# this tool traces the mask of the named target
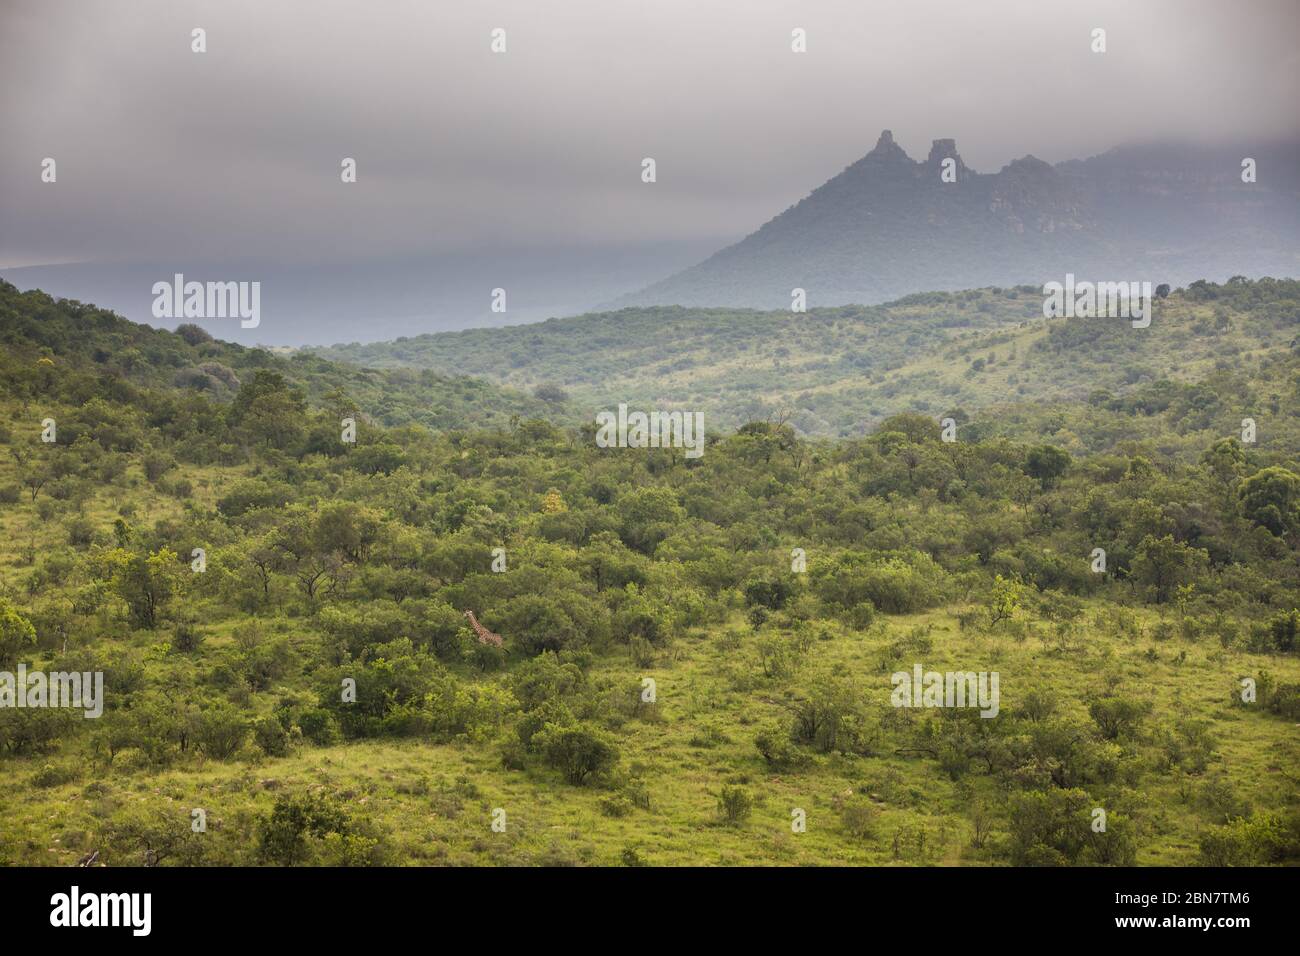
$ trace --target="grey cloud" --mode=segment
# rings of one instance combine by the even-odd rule
[[[0,147],[0,266],[69,260],[241,256],[303,261],[410,255],[495,242],[534,243],[696,238],[747,233],[866,152],[886,126],[912,155],[924,155],[932,138],[954,137],[968,165],[988,172],[1027,152],[1054,161],[1096,153],[1125,140],[1166,137],[1252,142],[1295,135],[1299,121],[1288,105],[1300,81],[1294,42],[1300,19],[1294,2],[1103,2],[1063,5],[1021,0],[879,4],[848,2],[562,0],[558,2],[230,2],[15,0],[0,11],[0,96],[6,128]],[[343,189],[337,174],[344,155],[359,159],[360,183]],[[57,188],[39,183],[39,161],[49,154],[60,163]],[[639,182],[639,161],[649,154],[659,162],[659,182],[650,188]],[[791,55],[788,36],[795,25],[808,29],[809,54]],[[1107,28],[1109,51],[1100,57],[1088,51],[1088,31]],[[489,29],[507,28],[510,53],[489,53]],[[207,29],[209,53],[189,53],[189,30]]]

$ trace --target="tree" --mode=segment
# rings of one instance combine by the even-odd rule
[[[1288,612],[1282,612],[1269,619],[1268,628],[1272,640],[1277,649],[1283,652],[1289,652],[1297,649],[1300,636],[1300,610],[1293,609]]]
[[[389,474],[401,467],[405,462],[406,456],[401,446],[391,441],[380,441],[360,446],[349,456],[352,467],[366,475]]]
[[[1270,466],[1257,472],[1242,483],[1239,492],[1243,513],[1248,519],[1270,531],[1275,536],[1282,537],[1300,531],[1300,476],[1280,466]]]
[[[865,718],[852,687],[844,682],[825,680],[814,686],[809,696],[796,705],[791,731],[791,738],[795,743],[808,745],[820,752],[860,753],[868,744]]]
[[[306,404],[302,395],[288,384],[280,373],[260,368],[255,374],[252,380],[241,387],[230,407],[227,418],[230,424],[242,430],[253,440],[283,450],[300,442],[305,431]]]
[[[567,392],[559,386],[552,384],[544,383],[537,386],[534,391],[534,396],[540,400],[549,404],[561,404],[567,401],[569,397]]]
[[[760,605],[772,610],[781,610],[793,592],[793,586],[788,580],[774,573],[754,574],[742,585],[746,603],[750,605]]]
[[[152,553],[132,552],[119,547],[106,554],[107,575],[114,591],[127,603],[132,626],[151,630],[158,625],[160,611],[171,598],[180,581],[180,567],[177,553],[166,548]]]
[[[29,449],[16,446],[11,448],[11,452],[18,466],[21,483],[29,490],[31,502],[35,502],[41,490],[53,478],[53,470],[51,464],[48,460],[39,457]]]
[[[621,498],[618,504],[618,510],[622,520],[621,535],[629,547],[647,554],[653,553],[655,547],[685,520],[686,513],[673,490],[666,487],[647,486],[632,490]]]
[[[1239,477],[1245,466],[1245,456],[1240,442],[1233,436],[1218,441],[1204,454],[1202,460],[1220,481],[1227,482]]]
[[[0,596],[0,666],[10,668],[17,662],[22,650],[36,645],[36,632],[32,624],[9,599]]]
[[[322,535],[318,534],[314,517],[305,507],[295,506],[288,517],[272,535],[272,545],[280,555],[279,563],[296,577],[304,594],[310,601],[315,599],[323,582],[332,582],[340,569],[341,561],[328,549],[322,549]],[[324,543],[331,543],[331,535],[325,534]]]
[[[201,327],[192,323],[184,323],[177,326],[175,333],[191,346],[197,346],[214,341],[213,337]]]
[[[1005,578],[999,574],[995,578],[988,605],[990,625],[1012,619],[1021,606],[1026,588],[1017,578]]]
[[[1090,704],[1089,712],[1104,738],[1108,740],[1115,740],[1133,733],[1141,721],[1152,710],[1149,702],[1135,700],[1131,698],[1112,695],[1097,699]]]
[[[1010,857],[1013,865],[1062,866],[1076,862],[1088,838],[1091,821],[1089,811],[1095,804],[1085,791],[1078,789],[1055,789],[1046,791],[1032,791],[1011,795],[1008,819]]]
[[[153,803],[130,805],[113,817],[102,832],[106,861],[115,865],[152,867],[168,862],[183,866],[193,866],[202,864],[210,838],[194,831],[190,814],[186,808]]]
[[[355,563],[365,562],[369,550],[378,537],[381,526],[381,515],[376,511],[348,502],[333,502],[320,508],[315,517],[312,533],[316,550],[322,553],[338,553]]]
[[[1134,580],[1151,588],[1157,603],[1166,603],[1176,586],[1188,583],[1207,562],[1208,556],[1205,551],[1192,548],[1168,535],[1158,538],[1152,535],[1146,535],[1139,544],[1131,569]]]
[[[1049,445],[1040,445],[1031,449],[1028,453],[1024,471],[1029,475],[1038,480],[1044,489],[1053,487],[1057,481],[1069,468],[1071,461],[1070,455],[1062,449]]]

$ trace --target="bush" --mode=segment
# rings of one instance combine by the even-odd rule
[[[351,829],[351,822],[344,807],[331,797],[319,794],[286,794],[278,797],[271,812],[259,820],[257,826],[259,856],[263,861],[287,866],[306,861],[309,854],[308,837],[323,838],[330,834],[347,835]]]
[[[616,818],[630,815],[634,809],[630,800],[622,794],[612,794],[601,799],[600,808],[603,815]]]
[[[753,808],[753,797],[744,787],[724,785],[719,793],[718,802],[718,810],[720,819],[727,825],[739,825],[749,818]]]
[[[869,747],[871,734],[852,687],[846,684],[826,681],[815,686],[807,698],[797,703],[791,734],[794,742],[807,745],[822,753],[836,751],[846,753],[862,753]]]
[[[880,810],[864,796],[856,795],[841,802],[839,813],[841,823],[850,837],[859,841],[876,839],[877,831],[877,822]]]
[[[790,582],[774,574],[753,576],[745,582],[742,588],[746,603],[751,606],[761,606],[773,610],[781,610],[793,592],[793,587]]]
[[[907,552],[874,559],[867,554],[851,553],[842,556],[832,564],[812,568],[815,588],[823,601],[846,610],[869,602],[876,610],[892,614],[914,613],[935,606],[943,597],[944,572],[927,554]]]
[[[340,738],[340,732],[338,724],[334,717],[329,711],[322,708],[313,708],[304,711],[299,716],[297,722],[304,738],[317,745],[324,746],[334,743]]]
[[[221,703],[212,706],[198,714],[194,721],[192,736],[197,747],[206,755],[218,760],[230,758],[242,745],[248,734],[248,724],[236,710],[227,704]]]
[[[80,548],[88,547],[93,541],[95,529],[94,523],[84,517],[77,517],[69,521],[67,525],[67,533],[69,545]]]
[[[577,724],[570,726],[558,726],[550,723],[536,737],[536,741],[548,765],[562,772],[567,782],[576,785],[581,785],[590,778],[606,774],[618,760],[618,750],[604,733],[589,725]]]
[[[82,718],[65,708],[0,708],[0,749],[15,754],[44,753],[55,748],[60,739],[72,729],[73,722]]]
[[[39,788],[47,788],[56,787],[77,780],[80,774],[74,767],[61,766],[45,763],[37,773],[33,775],[32,784]]]
[[[639,852],[637,848],[629,846],[622,849],[620,855],[620,859],[623,865],[629,867],[643,867],[648,865]]]
[[[1131,735],[1151,708],[1151,703],[1118,696],[1107,696],[1094,701],[1089,708],[1089,712],[1106,740],[1116,740],[1123,736]]]
[[[145,454],[142,461],[143,470],[148,481],[156,485],[165,473],[176,466],[176,460],[169,455],[154,451]]]
[[[1199,848],[1201,865],[1216,867],[1237,866],[1254,866],[1272,864],[1293,864],[1300,860],[1300,811],[1292,810],[1287,813],[1256,813],[1248,818],[1240,817],[1230,820],[1227,825],[1213,828],[1202,835]]]
[[[1266,705],[1269,711],[1290,720],[1300,720],[1300,683],[1277,684],[1269,692]]]
[[[789,730],[774,727],[762,730],[755,737],[755,745],[761,755],[771,769],[780,771],[798,768],[808,763],[808,756],[792,744]]]
[[[272,717],[263,717],[255,722],[253,729],[255,743],[267,755],[273,757],[285,756],[289,750],[289,735],[279,721]]]
[[[187,622],[176,624],[171,641],[171,647],[174,651],[182,653],[190,653],[196,651],[202,644],[203,636],[199,629],[192,624]]]

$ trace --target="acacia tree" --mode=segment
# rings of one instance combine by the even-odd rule
[[[36,456],[30,449],[22,447],[12,447],[11,452],[17,465],[22,485],[29,491],[31,501],[35,502],[40,492],[53,476],[53,471],[49,462]]]
[[[313,516],[304,509],[299,508],[294,511],[286,522],[277,529],[272,538],[274,548],[280,553],[282,563],[295,577],[308,601],[314,600],[323,582],[327,582],[332,572],[337,571],[337,562],[331,560],[331,555],[318,549],[319,539],[315,532]]]

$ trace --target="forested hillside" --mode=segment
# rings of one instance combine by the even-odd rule
[[[135,387],[149,387],[169,396],[168,402],[189,405],[196,395],[222,403],[230,401],[244,382],[262,370],[280,375],[314,403],[338,406],[345,392],[355,408],[385,425],[419,424],[434,429],[508,423],[511,417],[557,410],[557,406],[456,373],[451,375],[403,370],[384,372],[349,367],[302,352],[286,355],[217,340],[196,325],[183,325],[173,332],[132,323],[107,310],[69,300],[56,300],[37,290],[23,292],[0,279],[0,374],[12,385],[25,381],[38,395],[50,373],[47,366],[34,364],[43,354],[64,369],[64,387],[88,401],[108,388],[118,400],[128,401]],[[65,380],[71,375],[79,380],[76,386]]]
[[[369,373],[314,357],[290,359],[130,324],[93,308],[0,286],[0,667],[104,673],[104,713],[0,707],[0,863],[68,865],[96,850],[107,865],[371,863],[726,864],[1274,864],[1300,861],[1300,658],[1300,442],[1296,441],[1295,283],[1201,285],[1169,298],[1145,334],[1034,321],[1041,299],[1003,290],[845,313],[713,315],[714,332],[690,328],[689,313],[655,312],[661,365],[676,354],[742,367],[750,349],[776,348],[793,396],[830,380],[794,327],[840,338],[821,360],[841,369],[861,354],[860,379],[880,388],[930,367],[939,403],[886,417],[849,440],[806,439],[775,419],[711,427],[703,457],[688,460],[679,449],[597,448],[592,425],[540,417],[541,401],[428,373]],[[560,335],[549,327],[498,330],[497,360],[520,363],[514,386],[546,381],[628,401],[671,392],[672,378],[626,346],[633,313],[586,320],[599,335]],[[915,668],[999,674],[998,712],[895,706],[892,675]],[[478,375],[491,363],[487,340],[465,332],[458,369]],[[952,443],[941,439],[937,413],[951,404],[971,409]],[[1017,404],[1017,386],[1056,378],[1060,405],[1044,407],[1034,384]],[[355,443],[345,442],[342,420],[360,407]],[[498,647],[469,625],[468,610],[503,641]],[[780,333],[729,339],[742,324]],[[1242,418],[1256,419],[1257,441],[1242,443]],[[581,381],[554,374],[592,359]]]
[[[752,419],[785,420],[803,434],[836,437],[865,435],[890,415],[908,411],[982,419],[984,433],[1011,433],[1028,440],[1061,432],[1059,440],[1073,450],[1109,451],[1118,438],[1158,435],[1166,442],[1193,432],[1192,450],[1254,412],[1274,416],[1294,374],[1300,323],[1300,284],[1292,280],[1233,281],[1223,285],[1200,282],[1158,301],[1151,327],[1142,330],[1116,319],[1042,319],[1042,290],[1026,287],[917,295],[883,306],[812,310],[806,314],[670,307],[622,311],[499,329],[483,329],[322,350],[322,355],[374,367],[431,369],[440,373],[477,375],[521,389],[555,386],[590,411],[623,401],[704,411],[708,426],[731,430]],[[1296,436],[1294,415],[1280,415],[1268,434]],[[1112,411],[1130,418],[1131,404],[1141,408],[1143,421],[1116,420]]]

